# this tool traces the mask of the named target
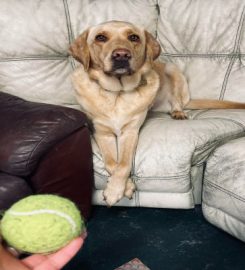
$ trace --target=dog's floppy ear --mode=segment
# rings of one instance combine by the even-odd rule
[[[90,60],[90,56],[89,49],[87,43],[88,30],[86,30],[72,43],[69,49],[69,53],[78,61],[83,64],[85,70],[87,71],[89,68]]]
[[[161,52],[161,48],[159,43],[149,32],[145,31],[146,43],[146,57],[147,57],[149,61],[153,61],[159,56]]]

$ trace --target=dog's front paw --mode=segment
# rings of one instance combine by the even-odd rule
[[[127,182],[125,191],[124,193],[125,197],[129,198],[127,199],[132,199],[133,197],[133,195],[136,189],[136,187],[131,178],[129,178]]]
[[[110,207],[117,203],[119,201],[124,197],[125,185],[117,182],[118,183],[113,183],[112,179],[109,179],[109,181],[106,188],[103,193],[104,199],[107,205]],[[112,178],[111,176],[110,178]]]
[[[188,119],[188,117],[185,112],[181,111],[173,111],[171,114],[172,118],[178,120],[183,120]]]

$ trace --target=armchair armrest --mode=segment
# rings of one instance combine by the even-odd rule
[[[26,196],[31,195],[32,191],[30,187],[25,181],[25,180],[19,177],[3,173],[0,172],[0,212],[5,210],[9,208],[12,204]]]
[[[0,138],[0,171],[11,174],[21,176],[27,176],[31,174],[37,166],[40,159],[42,157],[47,153],[50,148],[80,128],[86,125],[86,118],[82,112],[72,109],[55,105],[43,104],[26,101],[20,98],[1,92],[0,95],[0,123],[1,127]]]
[[[15,201],[21,196],[25,196],[28,192],[57,194],[68,198],[74,201],[77,205],[86,219],[89,217],[91,208],[91,200],[93,184],[93,169],[92,152],[90,140],[90,133],[87,126],[87,120],[84,114],[76,110],[59,106],[30,102],[8,94],[0,92],[0,172],[3,176],[0,180],[0,187],[4,186],[5,190],[9,191],[0,203],[4,207]],[[11,191],[13,186],[18,189],[18,183],[22,180],[28,190],[22,190],[20,195],[17,191]],[[10,193],[14,195],[14,198],[5,199]],[[10,175],[15,177],[4,177]]]

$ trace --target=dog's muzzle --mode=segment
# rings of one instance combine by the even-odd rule
[[[113,51],[111,56],[112,62],[112,71],[113,73],[118,75],[131,74],[132,72],[130,65],[130,60],[132,57],[131,53],[129,50],[120,48]]]

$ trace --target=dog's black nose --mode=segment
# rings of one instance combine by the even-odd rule
[[[120,48],[121,49],[117,49],[112,52],[112,59],[118,61],[123,61],[131,59],[131,54],[129,50],[128,49],[124,49]]]

